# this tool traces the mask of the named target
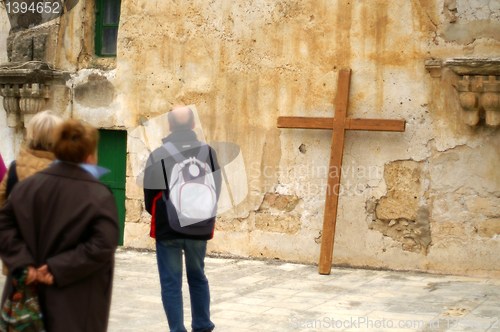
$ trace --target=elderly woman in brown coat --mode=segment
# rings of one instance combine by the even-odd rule
[[[106,331],[111,299],[114,259],[114,255],[119,236],[117,211],[112,192],[96,179],[95,165],[97,161],[96,152],[98,134],[96,130],[75,120],[68,120],[57,129],[53,151],[58,160],[49,167],[26,179],[16,185],[0,212],[0,255],[7,265],[11,273],[8,277],[4,291],[4,300],[10,293],[12,275],[27,270],[28,282],[39,282],[39,298],[47,331],[96,332]]]

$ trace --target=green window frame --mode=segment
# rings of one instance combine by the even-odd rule
[[[96,0],[95,5],[95,16],[96,20],[95,29],[95,55],[103,57],[116,57],[116,52],[117,40],[120,11],[121,0]]]

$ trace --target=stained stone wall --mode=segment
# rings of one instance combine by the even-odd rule
[[[316,263],[319,253],[327,167],[331,133],[327,131],[275,129],[278,115],[315,116],[332,116],[338,69],[345,67],[353,68],[349,113],[353,117],[402,118],[408,120],[405,134],[356,132],[347,133],[334,259],[336,264],[422,270],[468,274],[499,273],[498,210],[500,182],[498,169],[499,155],[495,150],[500,140],[497,129],[484,127],[469,128],[460,121],[460,109],[454,87],[456,75],[444,69],[442,78],[436,80],[425,70],[424,61],[429,58],[478,57],[496,57],[500,48],[499,9],[494,1],[424,1],[400,3],[384,1],[318,1],[208,2],[198,1],[162,4],[158,1],[123,1],[122,16],[128,18],[120,27],[116,77],[126,78],[127,103],[138,116],[153,117],[177,103],[195,103],[200,111],[206,133],[210,139],[231,141],[241,145],[246,162],[250,191],[247,201],[232,212],[219,218],[216,234],[209,248],[213,252]],[[134,223],[127,225],[127,242],[137,245],[141,236],[146,240],[148,215],[134,213]],[[130,190],[133,194],[134,203],[140,201],[140,191]],[[148,145],[133,143],[137,153]]]
[[[144,123],[179,103],[196,104],[207,140],[234,142],[241,147],[248,179],[249,195],[241,205],[219,217],[214,239],[209,246],[210,252],[315,263],[319,255],[331,131],[276,129],[277,116],[332,116],[338,71],[346,66],[352,68],[349,115],[353,117],[406,119],[407,127],[405,133],[347,132],[334,254],[334,264],[477,275],[500,275],[500,214],[499,129],[483,124],[471,128],[464,123],[456,89],[459,77],[448,68],[442,68],[439,78],[431,76],[425,67],[425,60],[467,57],[496,58],[500,49],[500,9],[495,0],[341,1],[320,0],[204,1],[122,0],[117,59],[97,59],[92,54],[92,27],[93,3],[80,1],[74,11],[60,20],[58,48],[54,60],[57,66],[75,72],[68,84],[72,92],[66,113],[104,128],[128,129],[127,215],[125,246],[153,248],[153,241],[148,237],[149,217],[143,210],[142,191],[136,180],[148,151],[158,145],[160,137],[149,141],[140,131]]]

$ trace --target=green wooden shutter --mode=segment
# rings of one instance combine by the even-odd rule
[[[126,131],[110,130],[99,130],[98,163],[101,166],[109,169],[112,171],[101,178],[101,181],[111,189],[115,198],[118,210],[120,226],[120,245],[123,245],[123,236],[125,221],[125,197],[126,167],[127,139],[127,135]]]
[[[121,0],[96,0],[95,7],[95,51],[96,55],[104,57],[112,57],[116,56],[117,38],[120,13]]]

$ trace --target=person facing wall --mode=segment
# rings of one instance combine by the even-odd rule
[[[193,112],[188,106],[176,106],[167,114],[171,133],[162,140],[163,145],[150,154],[144,176],[144,186],[145,208],[152,217],[151,231],[150,235],[156,239],[156,253],[161,289],[161,296],[170,332],[187,332],[184,322],[182,287],[183,254],[185,258],[185,265],[191,301],[191,327],[193,332],[210,332],[216,327],[210,318],[210,294],[209,283],[204,270],[204,261],[206,253],[207,241],[213,237],[215,221],[215,214],[209,214],[210,218],[197,224],[181,227],[179,213],[167,208],[169,204],[173,207],[175,183],[181,184],[180,177],[175,181],[171,175],[180,164],[190,165],[177,172],[193,171],[194,159],[203,158],[213,175],[217,201],[219,196],[221,184],[220,169],[215,151],[211,147],[201,143],[194,130],[195,125]],[[158,182],[164,184],[164,189],[152,188]],[[200,157],[200,151],[205,148],[205,158]],[[202,179],[191,173],[196,178],[191,184]],[[191,195],[186,195],[196,201]],[[200,195],[201,190],[195,194]]]
[[[2,304],[12,291],[12,278],[20,273],[27,274],[27,283],[38,282],[38,295],[46,329],[51,332],[68,331],[104,332],[107,328],[111,298],[115,251],[118,244],[119,234],[117,209],[111,191],[94,176],[97,160],[98,131],[76,120],[66,120],[55,131],[53,150],[57,160],[47,168],[20,182],[15,186],[0,212],[0,254],[10,271],[4,288]]]

